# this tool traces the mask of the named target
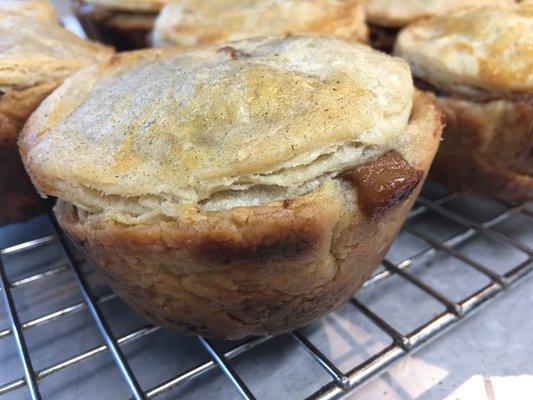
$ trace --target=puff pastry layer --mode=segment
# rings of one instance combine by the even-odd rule
[[[21,220],[43,210],[44,206],[39,199],[26,175],[17,151],[17,135],[28,117],[48,94],[61,84],[65,78],[85,66],[104,60],[112,54],[111,50],[103,46],[84,41],[77,36],[63,29],[55,22],[40,21],[24,17],[8,16],[0,19],[0,169],[2,173],[0,177],[0,224]]]
[[[148,320],[182,332],[229,338],[279,333],[296,328],[341,305],[363,283],[386,252],[415,199],[438,145],[442,124],[440,112],[428,97],[414,91],[407,64],[361,45],[325,38],[294,37],[287,39],[255,39],[188,52],[157,50],[118,55],[104,65],[87,68],[68,80],[44,102],[25,127],[20,146],[28,171],[42,192],[60,197],[55,209],[58,219],[117,293]]]
[[[187,47],[265,36],[282,36],[302,34],[327,35],[351,40],[366,41],[367,31],[363,7],[358,0],[290,0],[281,2],[274,0],[259,1],[253,0],[223,0],[214,2],[209,0],[183,0],[163,8],[156,22],[152,36],[154,47],[170,46]]]
[[[455,9],[466,7],[475,7],[487,5],[509,5],[514,4],[514,0],[405,0],[401,1],[393,0],[363,0],[367,13],[368,22],[380,26],[394,28],[399,28],[419,19],[440,14],[444,15]]]

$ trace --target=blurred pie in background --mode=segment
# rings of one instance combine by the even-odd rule
[[[358,0],[290,0],[281,1],[271,0],[258,1],[252,0],[184,0],[165,6],[156,22],[152,38],[154,47],[170,46],[181,47],[189,47],[264,36],[286,36],[303,34],[312,35],[323,35],[363,42],[367,40],[368,30],[365,21],[364,9]]]

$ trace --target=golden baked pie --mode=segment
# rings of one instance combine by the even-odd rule
[[[45,206],[34,190],[23,168],[17,149],[17,135],[28,117],[44,98],[67,77],[81,68],[110,56],[111,50],[99,45],[84,41],[75,35],[67,31],[54,22],[39,21],[32,18],[9,16],[0,18],[0,169],[0,225],[24,219],[44,210]]]
[[[509,5],[514,4],[514,0],[400,0],[361,0],[365,7],[370,30],[370,40],[373,46],[382,50],[389,52],[392,50],[398,30],[407,25],[421,18],[437,15],[445,15],[449,12],[459,8],[468,7],[473,7],[487,5]]]
[[[211,0],[182,0],[163,8],[155,24],[152,40],[155,47],[174,46],[182,48],[264,36],[285,36],[302,34],[325,35],[352,40],[367,41],[367,29],[363,7],[358,0],[288,0],[281,2],[277,0],[221,0],[215,2]]]
[[[68,80],[42,104],[25,127],[20,145],[27,170],[41,192],[59,198],[55,211],[61,226],[77,241],[98,270],[120,296],[148,320],[176,330],[230,338],[278,333],[299,327],[344,303],[372,272],[389,247],[417,195],[440,140],[441,115],[428,96],[415,92],[408,64],[362,45],[331,38],[297,37],[253,39],[189,51],[162,49],[119,54],[107,63],[87,68]]]
[[[165,5],[176,0],[73,0],[74,10],[88,37],[114,46],[118,50],[130,50],[149,46],[149,35],[153,27],[154,22],[160,10]]]
[[[58,20],[58,19],[53,6],[50,0],[0,0],[0,17],[4,17],[8,15],[23,16],[43,21],[48,21],[53,22]]]
[[[464,190],[510,200],[533,199],[533,1],[526,1],[514,6],[487,6],[474,9],[459,10],[442,17],[436,17],[413,24],[400,33],[395,50],[396,54],[406,59],[411,65],[413,73],[423,87],[432,92],[446,114],[447,125],[433,172],[435,177],[454,189]]]

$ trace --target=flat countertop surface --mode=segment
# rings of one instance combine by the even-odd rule
[[[465,400],[528,400],[533,399],[533,273],[524,281],[470,318],[464,321],[452,330],[413,354],[407,356],[389,369],[386,373],[372,381],[347,398],[351,399],[424,400],[458,399]],[[490,378],[495,393],[495,397],[489,397],[487,387],[486,378]],[[520,376],[518,383],[514,376]],[[497,377],[508,377],[502,380]],[[522,390],[511,391],[518,388]]]
[[[533,273],[521,281],[434,341],[407,355],[383,374],[359,388],[346,398],[355,399],[485,400],[530,400],[533,392]],[[260,400],[302,399],[318,390],[331,379],[287,333],[272,339],[231,360],[231,364]],[[391,344],[391,340],[349,303],[304,328],[300,331],[344,373]],[[133,342],[121,346],[141,386],[146,390],[208,360],[207,354],[196,339],[160,329]],[[35,369],[40,370],[100,346],[103,342],[89,313],[84,310],[23,331]],[[45,399],[127,399],[131,395],[108,352],[104,352],[38,381]],[[358,291],[355,297],[405,335],[444,310],[443,306],[414,286],[394,275]],[[25,322],[83,301],[71,273],[67,270],[47,279],[13,288],[13,296],[21,320]],[[453,300],[459,301],[490,282],[485,276],[445,254],[436,254],[425,261],[409,267],[408,271]],[[206,400],[239,399],[235,390],[218,368],[160,395],[158,399],[199,399]],[[3,257],[8,279],[12,281],[63,265],[65,261],[58,243],[52,242],[28,253]],[[478,234],[455,248],[502,273],[528,259],[523,254]],[[120,338],[147,325],[119,299],[115,298],[100,305],[115,337]],[[47,216],[41,216],[27,223],[0,228],[0,248],[50,234],[52,229]],[[22,376],[21,364],[11,336],[0,338],[0,387]],[[533,246],[532,218],[517,212],[494,226],[495,230],[515,238],[527,246]],[[483,214],[499,214],[503,207],[496,202],[459,196],[446,204],[449,209],[475,216],[481,209]],[[403,231],[386,257],[391,260],[403,259],[405,252],[413,252],[421,243]],[[109,296],[110,290],[85,262],[80,265],[95,296]],[[27,390],[23,388],[0,397],[0,400],[29,398]],[[409,226],[422,228],[429,221],[422,215],[408,219]],[[449,236],[453,227],[440,222],[435,234]],[[0,331],[9,326],[5,308],[0,306]],[[220,351],[234,347],[235,343],[214,341]]]

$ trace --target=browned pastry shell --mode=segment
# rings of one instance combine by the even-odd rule
[[[60,82],[51,82],[28,89],[0,94],[0,194],[1,198],[0,205],[0,226],[14,222],[25,220],[46,210],[49,206],[49,202],[41,198],[36,191],[25,171],[17,147],[17,136],[27,118],[53,88],[57,86]]]
[[[152,36],[153,47],[171,47],[188,48],[218,43],[222,43],[256,37],[275,36],[310,35],[335,37],[350,41],[368,42],[368,28],[366,24],[364,8],[359,0],[286,0],[282,2],[275,0],[252,1],[248,0],[183,0],[166,5],[161,11],[154,25]]]
[[[453,189],[471,193],[475,193],[511,201],[533,200],[533,99],[525,101],[499,100],[481,103],[441,96],[437,100],[447,119],[445,133],[431,172],[432,177]]]
[[[369,45],[374,48],[389,54],[393,52],[395,40],[400,29],[392,27],[384,27],[372,24],[369,24]]]
[[[420,149],[414,169],[424,172],[409,186],[404,198],[389,198],[390,206],[373,216],[362,211],[357,188],[341,178],[319,190],[296,198],[254,207],[240,207],[224,211],[208,212],[200,210],[187,222],[165,222],[142,226],[124,226],[107,221],[87,222],[71,204],[59,201],[56,207],[56,214],[61,225],[82,248],[97,270],[123,299],[150,322],[183,332],[235,339],[251,335],[276,334],[295,329],[340,306],[363,284],[386,253],[417,196],[438,144],[442,127],[440,114],[428,96],[417,95],[408,130],[413,130],[424,137],[424,147]]]
[[[433,93],[443,110],[447,120],[442,142],[432,170],[432,176],[452,189],[513,201],[533,200],[533,55],[533,2],[528,1],[510,6],[488,6],[470,9],[456,10],[445,15],[417,22],[400,31],[394,53],[410,63],[419,87]]]
[[[43,100],[67,77],[86,65],[102,60],[111,55],[111,49],[85,41],[62,28],[56,23],[26,15],[18,16],[0,14],[0,34],[2,38],[0,49],[2,64],[0,71],[0,225],[22,221],[44,211],[50,206],[50,202],[43,199],[38,195],[24,169],[17,147],[17,137],[27,119]]]
[[[55,211],[62,227],[77,241],[95,267],[123,299],[148,320],[178,331],[230,338],[277,333],[292,330],[328,312],[347,300],[371,273],[392,243],[422,184],[438,146],[442,126],[441,115],[431,98],[415,92],[409,68],[404,62],[356,43],[325,37],[297,36],[286,38],[259,38],[187,51],[168,49],[123,53],[98,66],[89,67],[70,78],[43,103],[26,124],[19,143],[26,169],[41,192],[59,198]]]

